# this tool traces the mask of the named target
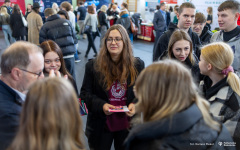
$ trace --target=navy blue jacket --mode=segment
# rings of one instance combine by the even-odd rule
[[[20,113],[22,108],[22,104],[23,102],[19,95],[11,88],[3,82],[0,79],[0,150],[4,150],[10,145],[16,134],[19,124]]]
[[[87,11],[85,7],[80,6],[79,8],[78,6],[78,12],[80,12],[79,20],[85,20],[86,14]]]
[[[72,55],[75,53],[75,43],[76,45],[78,41],[77,40],[75,32],[69,20],[64,19],[60,18],[60,16],[56,14],[55,15],[49,16],[46,21],[46,22],[42,27],[39,34],[39,43],[41,43],[47,40],[52,40],[57,43],[60,48],[61,48],[63,55],[63,56]]]

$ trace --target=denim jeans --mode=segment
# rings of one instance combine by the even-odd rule
[[[9,45],[15,42],[15,40],[12,36],[12,31],[9,25],[2,25],[2,29],[4,34],[5,41],[8,47],[9,46],[11,46]],[[7,38],[10,37],[9,39]],[[10,38],[10,42],[9,40]]]

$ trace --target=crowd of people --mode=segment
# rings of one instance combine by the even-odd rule
[[[212,21],[212,9],[208,7],[208,18],[200,12],[196,13],[196,8],[193,3],[186,2],[174,8],[176,16],[165,13],[166,3],[161,3],[154,16],[153,22],[156,32],[156,38],[153,54],[153,63],[147,67],[142,59],[134,56],[132,47],[133,35],[131,31],[131,20],[127,3],[122,3],[120,10],[116,4],[104,5],[97,11],[95,5],[85,7],[83,2],[79,3],[74,14],[70,2],[62,2],[59,8],[55,2],[52,7],[44,9],[45,23],[39,14],[40,4],[36,3],[29,5],[25,14],[29,26],[25,27],[22,18],[22,13],[17,3],[11,9],[9,0],[5,0],[5,6],[2,6],[0,19],[6,42],[8,46],[1,56],[0,105],[0,150],[74,150],[87,149],[87,145],[91,150],[110,150],[112,146],[117,150],[193,149],[205,150],[222,149],[227,149],[231,150],[240,149],[240,51],[240,28],[237,24],[240,13],[240,2],[233,0],[228,0],[221,3],[218,8],[218,20],[220,31],[213,34],[208,26]],[[78,41],[76,31],[74,30],[79,26],[79,37],[88,39],[88,45],[85,58],[92,47],[95,53],[95,58],[90,60],[86,63],[84,76],[80,91],[78,92],[74,66],[78,56],[77,45]],[[84,132],[80,111],[79,97],[84,101],[88,110],[86,128]],[[96,35],[100,37],[101,45],[98,53],[94,42]],[[84,140],[84,133],[88,140],[88,145]],[[113,112],[120,108],[120,112]],[[25,39],[26,32],[29,38]]]

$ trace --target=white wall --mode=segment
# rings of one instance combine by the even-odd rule
[[[145,5],[146,1],[144,0],[137,0],[137,4],[138,4],[137,8],[137,12],[141,14],[141,16],[145,21]]]

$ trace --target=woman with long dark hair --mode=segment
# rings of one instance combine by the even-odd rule
[[[134,115],[135,111],[135,106],[133,102],[135,97],[133,91],[133,86],[138,75],[144,67],[144,62],[139,58],[134,58],[131,43],[128,34],[122,25],[114,25],[109,28],[103,39],[104,43],[97,58],[88,62],[86,65],[84,78],[80,96],[82,100],[85,100],[88,110],[88,117],[86,129],[86,133],[90,149],[99,150],[110,150],[112,144],[114,139],[114,146],[116,150],[120,150],[124,149],[122,145],[124,140],[128,134],[128,132],[130,117]],[[118,106],[124,106],[126,105],[130,111],[126,113],[122,112],[113,113],[108,111],[110,109],[114,109]]]
[[[77,86],[75,81],[69,72],[67,71],[63,57],[62,51],[58,45],[53,41],[52,40],[49,40],[42,42],[40,46],[43,50],[44,62],[44,69],[43,71],[45,76],[48,76],[51,70],[54,70],[54,72],[56,75],[58,71],[60,72],[61,76],[66,76],[70,81],[75,89],[76,93],[78,93]]]
[[[22,13],[18,4],[15,4],[13,8],[13,11],[10,17],[10,25],[12,29],[12,35],[17,41],[22,40],[24,40],[24,36],[26,35],[26,29],[22,21]]]

